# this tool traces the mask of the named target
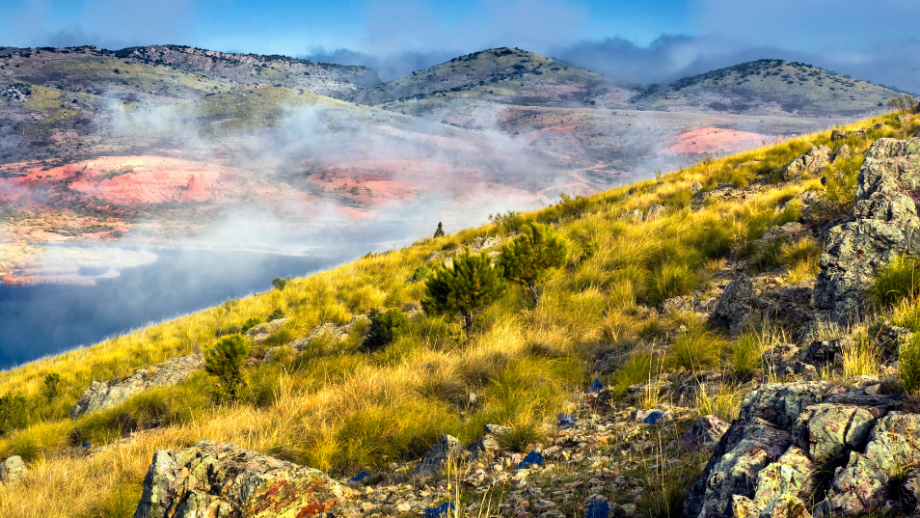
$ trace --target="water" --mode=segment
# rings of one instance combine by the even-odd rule
[[[5,369],[45,356],[98,342],[116,333],[124,333],[147,324],[216,305],[229,298],[237,298],[256,292],[271,289],[271,280],[277,277],[302,276],[340,264],[353,258],[354,251],[341,251],[322,256],[289,256],[255,252],[171,249],[154,251],[159,259],[150,264],[123,269],[117,278],[98,278],[94,286],[55,284],[15,287],[0,286],[0,369]],[[101,273],[84,269],[83,274]]]

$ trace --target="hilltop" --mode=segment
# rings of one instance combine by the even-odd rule
[[[912,198],[920,166],[920,114],[899,112],[700,163],[658,178],[586,196],[564,196],[558,204],[533,212],[508,212],[481,226],[378,254],[302,279],[276,282],[272,289],[0,374],[0,459],[20,455],[3,469],[10,481],[0,485],[0,513],[7,517],[127,516],[158,490],[223,502],[199,477],[270,469],[274,478],[296,472],[345,500],[322,501],[344,517],[410,515],[450,501],[460,516],[542,514],[554,517],[585,514],[589,507],[624,516],[715,516],[745,512],[777,518],[789,510],[863,517],[884,507],[911,516],[918,472],[894,472],[920,455],[915,429],[920,425],[920,330],[916,294],[916,243],[898,230],[919,225]],[[537,304],[528,289],[514,286],[476,314],[468,338],[459,315],[420,310],[429,276],[468,250],[496,257],[534,223],[544,224],[566,243],[565,261],[542,281]],[[216,380],[201,369],[202,353],[234,334],[253,344],[242,370],[247,384],[236,403],[221,399]],[[367,338],[381,310],[405,317],[382,346]],[[321,469],[333,481],[285,462]],[[442,463],[448,451],[470,462]],[[258,487],[281,506],[280,491]],[[253,452],[199,440],[228,441]],[[195,459],[207,459],[208,470],[195,469]]]
[[[733,66],[659,85],[652,85],[628,102],[643,109],[677,111],[684,110],[747,114],[792,114],[822,116],[833,114],[846,116],[861,115],[881,110],[887,101],[901,93],[890,89],[830,72],[807,64],[777,60],[761,60]]]

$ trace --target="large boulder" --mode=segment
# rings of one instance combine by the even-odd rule
[[[450,435],[445,434],[440,439],[426,454],[415,468],[414,473],[418,474],[437,473],[446,467],[449,462],[458,462],[464,460],[470,455],[470,451],[456,438]]]
[[[754,311],[753,305],[754,301],[753,284],[748,277],[741,275],[729,284],[722,293],[716,306],[709,318],[710,327],[732,334],[738,334],[751,318]]]
[[[12,456],[0,463],[0,483],[9,483],[21,477],[27,470],[25,464],[20,456]]]
[[[328,478],[320,471],[240,448],[233,444],[201,441],[189,448],[176,451],[165,450],[156,452],[145,479],[142,497],[133,518],[210,518],[214,517],[251,518],[300,518],[325,513],[352,494],[351,490]]]
[[[796,158],[782,170],[781,174],[785,182],[799,178],[804,174],[815,174],[824,169],[827,165],[831,163],[831,151],[829,147],[825,146],[818,146],[813,148],[805,154]]]
[[[114,406],[126,400],[136,394],[152,388],[177,384],[186,380],[195,372],[203,367],[204,359],[202,354],[194,354],[171,359],[157,365],[152,369],[140,369],[124,380],[119,378],[103,382],[94,382],[83,394],[80,400],[71,408],[70,413],[72,419],[76,419],[82,415]]]
[[[700,416],[692,425],[680,440],[680,445],[687,450],[692,451],[714,447],[729,428],[728,424],[713,415]]]
[[[920,139],[914,138],[909,140],[878,139],[872,146],[867,154],[859,175],[853,221],[832,228],[828,233],[825,249],[820,260],[820,270],[812,297],[813,306],[832,320],[842,323],[867,308],[866,292],[873,283],[878,270],[902,253],[920,254],[920,219],[917,208],[917,201],[920,197]]]

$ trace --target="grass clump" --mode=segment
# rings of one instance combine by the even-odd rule
[[[759,337],[753,334],[747,333],[740,336],[738,340],[730,347],[730,363],[732,371],[736,376],[743,378],[750,378],[757,374],[762,370],[761,357],[764,351],[764,347]]]
[[[899,369],[898,373],[901,381],[906,391],[916,396],[920,390],[920,337],[915,333],[911,341],[901,345],[899,355]]]
[[[903,255],[898,255],[890,263],[878,271],[875,282],[869,292],[870,299],[874,306],[881,308],[889,308],[904,300],[916,297],[920,288],[920,262],[914,257]]]
[[[682,368],[694,372],[719,366],[723,350],[725,346],[724,342],[711,332],[696,330],[690,330],[678,336],[671,345],[667,358],[667,364],[673,368]]]
[[[699,277],[687,264],[665,264],[651,273],[647,286],[647,294],[649,302],[655,305],[660,304],[666,300],[678,296],[686,295],[699,288]]]
[[[653,361],[651,355],[647,353],[639,353],[631,356],[613,375],[610,385],[610,389],[614,397],[621,398],[627,395],[630,386],[650,381],[652,374]]]

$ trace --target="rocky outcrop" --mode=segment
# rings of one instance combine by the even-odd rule
[[[725,201],[734,200],[741,201],[753,199],[757,196],[761,188],[756,185],[751,186],[746,189],[738,189],[733,187],[732,184],[721,184],[711,191],[701,192],[697,193],[691,200],[691,207],[695,210],[702,208],[708,200]]]
[[[243,335],[250,339],[256,344],[259,344],[265,341],[270,335],[283,327],[290,319],[285,318],[281,318],[259,324],[246,331]]]
[[[351,495],[351,490],[325,476],[322,472],[240,448],[233,444],[201,441],[189,448],[177,451],[164,450],[155,453],[144,482],[143,494],[133,518],[206,518],[217,517],[240,518],[298,518],[323,514]]]
[[[27,469],[21,457],[17,455],[18,456],[12,456],[0,463],[0,483],[9,483],[14,481],[26,473]]]
[[[899,467],[911,467],[920,462],[920,415],[892,411],[893,401],[887,396],[877,394],[868,379],[847,388],[824,382],[764,384],[746,395],[739,416],[719,442],[700,479],[693,487],[684,512],[686,518],[724,518],[736,516],[775,518],[782,516],[854,516],[891,509],[897,512],[913,511],[899,507],[907,500],[893,501],[891,490],[907,494],[920,487],[910,473],[898,473]]]
[[[369,320],[367,316],[362,314],[353,316],[348,324],[340,325],[332,323],[326,323],[316,327],[309,332],[305,337],[297,339],[285,345],[295,350],[300,351],[308,347],[313,341],[318,339],[327,340],[334,342],[338,342],[345,339],[351,332],[355,324]],[[267,350],[263,358],[264,361],[270,361],[278,351],[278,347],[272,347]]]
[[[878,270],[901,253],[920,254],[920,220],[917,209],[917,202],[920,198],[920,138],[901,141],[890,139],[878,139],[870,148],[859,175],[853,221],[833,228],[828,232],[825,249],[820,261],[820,270],[812,298],[813,306],[834,321],[842,322],[866,309],[866,292],[873,282]]]
[[[419,474],[436,473],[445,468],[448,462],[458,462],[464,460],[471,454],[456,437],[444,434],[441,438],[426,454],[415,468],[414,473]]]
[[[720,297],[716,306],[709,318],[709,325],[713,328],[732,334],[738,334],[751,318],[753,314],[753,282],[747,277],[742,275],[738,277],[727,286]]]
[[[680,446],[690,451],[696,451],[701,449],[714,447],[728,429],[728,425],[716,417],[711,415],[706,415],[698,418],[690,427],[684,436],[681,439]]]
[[[825,146],[818,146],[813,148],[807,153],[795,159],[783,169],[781,173],[783,180],[790,181],[799,178],[804,174],[815,174],[824,169],[827,165],[831,163],[831,151],[829,147]]]
[[[202,354],[195,354],[171,359],[157,365],[151,369],[140,369],[127,378],[123,379],[118,378],[103,382],[94,382],[83,394],[81,398],[70,410],[71,419],[75,419],[85,414],[112,407],[126,400],[134,395],[154,387],[169,386],[183,382],[204,365],[204,359]]]

